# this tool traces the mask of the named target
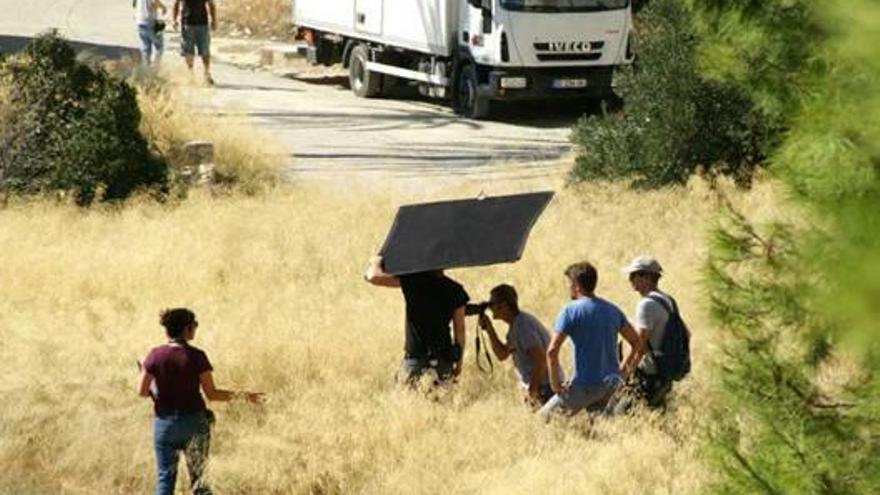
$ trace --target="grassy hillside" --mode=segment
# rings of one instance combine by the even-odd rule
[[[711,478],[698,453],[698,424],[709,387],[707,360],[713,355],[713,331],[701,303],[700,270],[706,255],[706,222],[718,210],[718,196],[701,182],[659,192],[637,192],[618,185],[588,185],[560,192],[538,223],[521,263],[452,272],[478,300],[496,283],[509,282],[520,288],[523,307],[549,324],[567,297],[561,272],[568,263],[585,258],[596,262],[600,271],[599,291],[631,313],[637,298],[617,269],[643,251],[657,255],[669,272],[664,285],[677,296],[695,334],[695,374],[679,389],[673,413],[664,418],[644,414],[590,424],[586,416],[545,425],[521,404],[508,362],[492,376],[480,375],[473,364],[473,321],[469,321],[467,365],[459,386],[429,399],[395,388],[391,381],[402,354],[403,302],[398,291],[369,287],[360,277],[367,257],[377,249],[399,204],[420,200],[477,195],[471,186],[450,185],[433,193],[351,190],[341,193],[313,188],[281,188],[264,196],[215,198],[197,194],[178,206],[142,202],[122,209],[96,207],[89,211],[48,202],[14,203],[0,211],[0,360],[5,364],[0,389],[0,493],[145,493],[154,482],[150,403],[136,397],[137,361],[165,338],[157,320],[159,309],[183,304],[195,310],[201,323],[195,344],[209,352],[219,386],[264,390],[270,400],[260,408],[241,404],[214,405],[218,418],[210,475],[219,494],[354,493],[697,493]],[[730,192],[734,204],[761,217],[777,215],[772,189],[760,183],[752,192]],[[498,184],[490,194],[537,188],[540,184]]]

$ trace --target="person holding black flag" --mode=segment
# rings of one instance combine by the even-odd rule
[[[413,387],[427,371],[435,370],[439,383],[448,382],[461,373],[465,340],[465,306],[470,299],[462,285],[445,275],[442,269],[395,276],[384,272],[382,256],[372,258],[364,278],[375,286],[401,288],[406,303],[405,354],[399,380]],[[450,335],[450,322],[452,326],[452,335]]]

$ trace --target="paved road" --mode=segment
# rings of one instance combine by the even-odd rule
[[[525,177],[559,173],[560,159],[570,155],[569,128],[584,109],[565,105],[505,106],[494,121],[474,121],[458,118],[445,106],[409,95],[394,99],[367,100],[354,97],[345,86],[344,77],[330,77],[306,80],[280,77],[271,73],[243,69],[220,62],[215,68],[216,88],[196,91],[193,103],[200,111],[219,117],[245,115],[250,121],[277,138],[287,173],[301,177],[336,178],[340,176],[377,174],[410,177],[445,175],[475,176],[502,173]],[[58,28],[67,38],[108,47],[133,48],[136,44],[130,0],[0,0],[0,35],[30,36],[50,28]],[[166,67],[181,71],[173,36],[167,42]]]

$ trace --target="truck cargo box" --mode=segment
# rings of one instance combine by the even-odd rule
[[[433,55],[450,56],[456,45],[457,11],[459,2],[455,0],[294,0],[294,23],[298,26],[376,42],[385,45],[391,45]]]

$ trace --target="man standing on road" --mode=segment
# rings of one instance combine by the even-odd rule
[[[649,407],[661,407],[672,387],[672,381],[660,374],[653,354],[662,348],[665,330],[671,311],[675,306],[673,298],[659,289],[659,281],[662,275],[662,268],[657,260],[649,257],[637,257],[622,271],[628,275],[632,288],[642,296],[636,308],[635,323],[640,335],[641,344],[640,349],[644,355],[639,363],[636,373],[641,396],[643,396]]]
[[[174,26],[176,30],[179,22],[181,26],[181,54],[185,59],[188,68],[192,71],[194,64],[194,57],[197,51],[203,62],[205,83],[212,86],[214,82],[210,73],[210,32],[216,30],[217,24],[216,8],[213,0],[176,0],[173,8]]]
[[[488,333],[494,354],[502,362],[512,355],[523,389],[526,393],[526,400],[536,407],[546,403],[553,394],[550,386],[546,355],[550,337],[544,325],[532,315],[519,309],[518,295],[513,285],[501,284],[491,290],[488,305],[494,319],[503,321],[510,326],[504,343],[500,340],[489,317],[484,313],[480,314],[479,326]]]
[[[620,333],[630,345],[631,350],[624,366],[624,375],[628,376],[635,364],[638,353],[639,340],[638,335],[617,306],[595,295],[598,275],[594,266],[586,261],[569,266],[565,272],[572,301],[563,308],[557,319],[555,327],[556,333],[551,341],[547,356],[551,387],[556,395],[539,411],[545,416],[555,413],[573,415],[582,410],[593,411],[602,411],[623,381],[617,353],[617,337]],[[574,376],[569,384],[563,384],[559,371],[559,353],[564,342],[570,336],[574,344]]]

